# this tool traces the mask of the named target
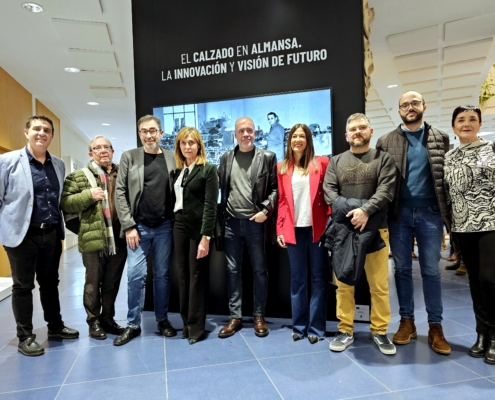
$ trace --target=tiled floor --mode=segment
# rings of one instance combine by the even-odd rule
[[[355,344],[342,353],[329,352],[328,345],[337,326],[336,322],[327,322],[329,338],[312,346],[307,340],[292,342],[289,320],[269,319],[271,331],[267,338],[259,338],[254,335],[251,322],[247,319],[243,330],[229,339],[218,339],[217,332],[228,319],[224,316],[208,316],[208,328],[211,332],[206,339],[192,346],[178,336],[165,339],[157,333],[153,313],[144,313],[143,334],[127,345],[118,348],[112,345],[113,335],[103,342],[88,338],[82,299],[84,271],[77,249],[70,249],[62,257],[60,292],[64,319],[67,325],[80,330],[81,338],[77,340],[48,340],[37,291],[35,295],[34,324],[38,342],[47,350],[44,356],[31,358],[18,354],[10,297],[0,303],[0,399],[148,399],[152,398],[189,399],[345,399],[353,398],[372,399],[492,399],[495,392],[495,367],[486,365],[482,359],[474,359],[465,354],[475,339],[474,320],[466,277],[455,276],[453,271],[444,271],[445,260],[441,262],[444,306],[444,331],[454,350],[450,356],[441,356],[429,349],[427,338],[428,327],[422,294],[422,287],[418,263],[414,262],[416,321],[419,337],[408,345],[399,347],[396,356],[383,356],[372,343],[367,324],[356,324]],[[125,278],[116,305],[118,321],[125,326],[126,312]],[[389,328],[392,333],[397,329],[399,318],[393,277],[390,281],[393,317]],[[181,327],[180,317],[174,313],[170,318],[176,327]]]

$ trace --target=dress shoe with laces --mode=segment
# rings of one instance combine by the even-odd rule
[[[431,345],[433,350],[438,353],[446,355],[451,354],[451,348],[444,336],[443,333],[442,325],[438,323],[430,323],[429,326],[428,339]]]
[[[56,330],[48,330],[48,338],[52,338],[71,339],[75,339],[79,337],[79,333],[77,330],[69,328],[63,325],[58,329]]]
[[[411,338],[417,338],[417,333],[416,328],[414,322],[414,320],[410,319],[406,319],[402,318],[400,322],[400,325],[398,330],[393,337],[393,343],[398,344],[406,344],[410,343]]]
[[[254,331],[256,336],[260,337],[264,337],[268,335],[269,331],[264,318],[263,316],[255,316],[254,319]]]
[[[44,348],[39,345],[35,340],[35,337],[28,337],[28,338],[24,340],[19,342],[18,347],[18,351],[27,356],[38,356],[44,354]]]
[[[132,340],[134,338],[138,337],[141,333],[141,328],[133,329],[135,328],[127,327],[122,334],[115,339],[113,343],[116,346],[121,346],[126,344]]]
[[[89,336],[94,339],[101,340],[103,340],[107,338],[107,336],[105,331],[98,322],[96,322],[89,326]]]
[[[157,325],[157,328],[163,336],[168,337],[173,337],[177,335],[177,332],[168,319],[167,320],[159,321]]]
[[[125,330],[125,328],[117,324],[115,320],[111,319],[109,320],[105,320],[101,321],[100,326],[104,329],[106,333],[114,334],[115,335],[121,335]]]
[[[488,336],[483,334],[477,334],[477,339],[474,345],[469,349],[468,354],[470,356],[476,358],[480,358],[484,357],[485,354],[486,344],[488,340]]]
[[[227,324],[221,329],[218,335],[221,338],[226,338],[232,336],[243,327],[242,323],[242,319],[232,318],[231,318]]]
[[[486,343],[487,343],[484,356],[484,362],[491,365],[495,365],[495,336],[492,335],[490,340],[489,338]]]

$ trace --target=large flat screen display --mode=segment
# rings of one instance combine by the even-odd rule
[[[316,155],[332,156],[332,145],[331,88],[314,90],[266,95],[254,97],[161,107],[154,108],[153,114],[161,120],[164,133],[161,142],[162,146],[173,151],[176,136],[180,129],[185,126],[195,127],[200,131],[207,150],[207,158],[209,162],[218,166],[222,154],[235,147],[237,143],[234,136],[235,122],[238,118],[245,116],[250,117],[255,123],[256,133],[255,146],[276,152],[278,162],[282,161],[284,157],[288,134],[292,126],[298,123],[303,123],[309,126],[313,135],[313,141]]]

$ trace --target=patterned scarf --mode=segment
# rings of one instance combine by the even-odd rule
[[[112,225],[112,221],[108,198],[108,177],[106,173],[99,165],[92,161],[91,163],[97,172],[100,180],[102,184],[102,188],[104,191],[105,197],[102,201],[102,209],[105,223],[106,227],[107,239],[108,241],[107,246],[104,250],[105,254],[110,255],[116,255],[116,248]]]

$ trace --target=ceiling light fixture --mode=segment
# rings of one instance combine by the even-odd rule
[[[387,88],[395,88],[399,86],[396,84],[390,84],[392,85],[388,85]]]
[[[118,140],[118,138],[116,137],[111,137],[112,140]]]
[[[103,123],[100,125],[106,126],[110,126],[110,124],[108,123]]]
[[[21,4],[21,7],[26,10],[35,13],[40,13],[43,11],[43,7],[40,5],[36,3],[28,2]]]
[[[96,102],[87,102],[87,105],[93,106],[97,106],[100,104]]]
[[[80,69],[73,67],[65,67],[64,70],[65,72],[72,73],[79,73],[80,71]]]

